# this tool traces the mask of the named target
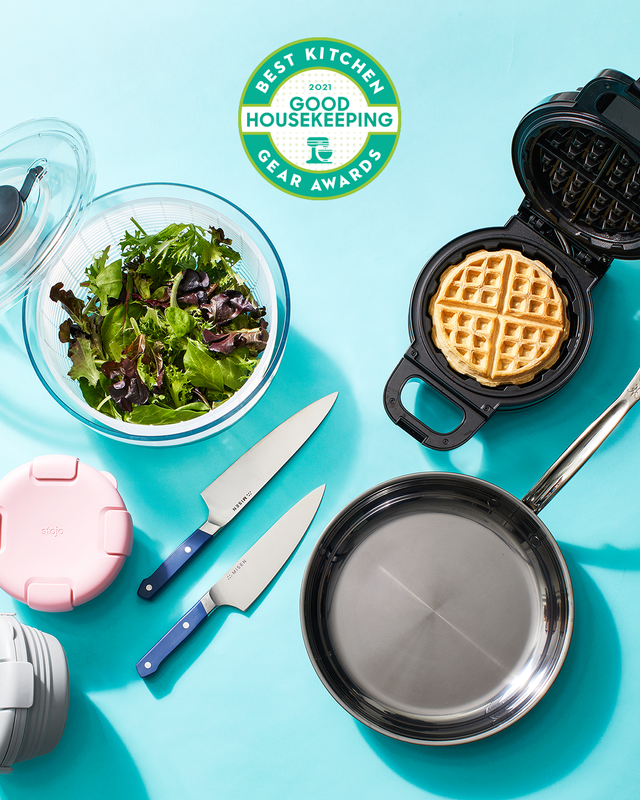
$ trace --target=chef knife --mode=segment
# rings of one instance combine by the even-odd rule
[[[152,599],[189,560],[227,523],[239,512],[297,451],[318,427],[330,410],[337,396],[336,392],[316,401],[295,414],[264,437],[244,454],[201,493],[207,505],[209,513],[206,522],[178,546],[151,575],[140,583],[137,594],[144,599]]]
[[[314,517],[326,487],[322,485],[311,492],[285,513],[247,552],[168,632],[136,665],[137,673],[144,678],[155,673],[162,661],[175,650],[214,609],[225,605],[246,611],[282,569],[304,535]]]

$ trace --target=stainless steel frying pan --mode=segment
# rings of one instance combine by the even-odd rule
[[[553,465],[522,501],[488,482],[463,475],[431,472],[405,476],[380,484],[357,498],[337,515],[320,538],[309,561],[302,585],[301,614],[304,640],[314,668],[332,696],[359,721],[390,737],[421,744],[440,745],[468,742],[491,735],[518,720],[541,699],[560,671],[571,641],[575,606],[569,572],[557,542],[536,515],[581,467],[640,397],[640,371],[621,395]]]

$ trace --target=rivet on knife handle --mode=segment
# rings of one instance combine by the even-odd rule
[[[278,574],[295,550],[311,523],[322,499],[325,488],[323,484],[308,494],[285,513],[240,559],[136,664],[137,673],[144,678],[156,672],[160,665],[216,607],[227,605],[244,612],[257,599]]]
[[[336,391],[312,403],[286,420],[264,437],[239,458],[201,493],[209,511],[207,520],[167,558],[153,574],[141,582],[137,592],[138,596],[147,600],[152,599],[193,556],[210,540],[217,531],[236,516],[308,439],[328,414],[337,397]]]
[[[173,551],[150,577],[143,579],[136,594],[144,599],[152,599],[193,555],[213,537],[201,529],[197,529]]]
[[[137,673],[144,678],[156,672],[163,660],[181,644],[208,615],[202,601],[198,601],[148,652],[136,665]]]

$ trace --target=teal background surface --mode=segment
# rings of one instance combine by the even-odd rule
[[[115,475],[136,527],[134,549],[117,579],[99,598],[66,614],[36,613],[0,592],[0,608],[59,638],[68,655],[72,689],[68,726],[57,749],[0,777],[0,797],[14,800],[136,799],[392,798],[631,800],[640,796],[640,527],[640,414],[633,410],[588,464],[541,514],[564,552],[575,587],[576,629],[566,664],[546,697],[523,720],[487,740],[456,747],[432,748],[397,742],[361,726],[334,701],[317,678],[303,647],[298,608],[301,579],[313,545],[333,516],[362,491],[385,479],[422,470],[450,470],[482,477],[521,497],[563,450],[622,390],[640,365],[640,263],[616,261],[594,292],[595,327],[592,345],[579,372],[561,392],[533,408],[497,414],[470,443],[448,454],[427,450],[390,422],[380,401],[385,382],[408,345],[407,314],[412,285],[431,254],[462,232],[506,223],[523,198],[511,165],[510,141],[521,116],[553,92],[575,90],[606,67],[640,76],[640,6],[633,0],[609,4],[560,0],[535,2],[349,2],[298,3],[112,0],[107,4],[36,0],[2,5],[0,131],[34,117],[58,116],[84,129],[98,161],[96,195],[129,184],[157,181],[193,184],[222,195],[245,210],[267,232],[283,260],[292,291],[292,324],[283,363],[265,397],[242,421],[216,438],[176,448],[154,449],[121,444],[95,435],[62,410],[40,384],[27,359],[17,306],[0,319],[0,475],[42,454],[67,453]],[[243,150],[238,129],[238,105],[248,76],[267,55],[289,42],[316,35],[345,40],[370,53],[391,76],[401,102],[402,128],[396,152],[380,177],[354,195],[325,202],[309,202],[278,191],[257,173]],[[341,393],[329,417],[303,449],[151,606],[135,596],[139,580],[205,519],[199,491],[276,424],[314,399],[336,389]],[[147,684],[135,673],[135,662],[294,501],[323,481],[328,487],[316,520],[284,572],[247,614],[220,609]]]

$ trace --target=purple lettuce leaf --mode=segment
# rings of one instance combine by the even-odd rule
[[[143,381],[138,371],[136,359],[124,358],[120,362],[110,361],[105,362],[101,368],[102,373],[110,380],[117,381],[108,387],[109,394],[119,408],[126,413],[130,413],[135,405],[144,405],[149,401],[150,391]]]
[[[248,346],[252,352],[256,353],[265,350],[268,338],[267,327],[265,321],[261,320],[260,327],[253,329],[245,329],[226,332],[217,332],[207,329],[203,329],[203,338],[205,343],[210,351],[228,355],[239,347]]]
[[[217,325],[222,325],[226,324],[242,314],[246,314],[254,318],[258,318],[264,315],[265,310],[256,308],[241,292],[233,290],[227,291],[213,296],[209,302],[201,304],[201,309],[208,320],[213,322]]]
[[[201,305],[207,301],[208,297],[208,291],[210,287],[210,278],[205,270],[197,271],[188,267],[184,273],[177,290],[177,301],[187,305]]]

